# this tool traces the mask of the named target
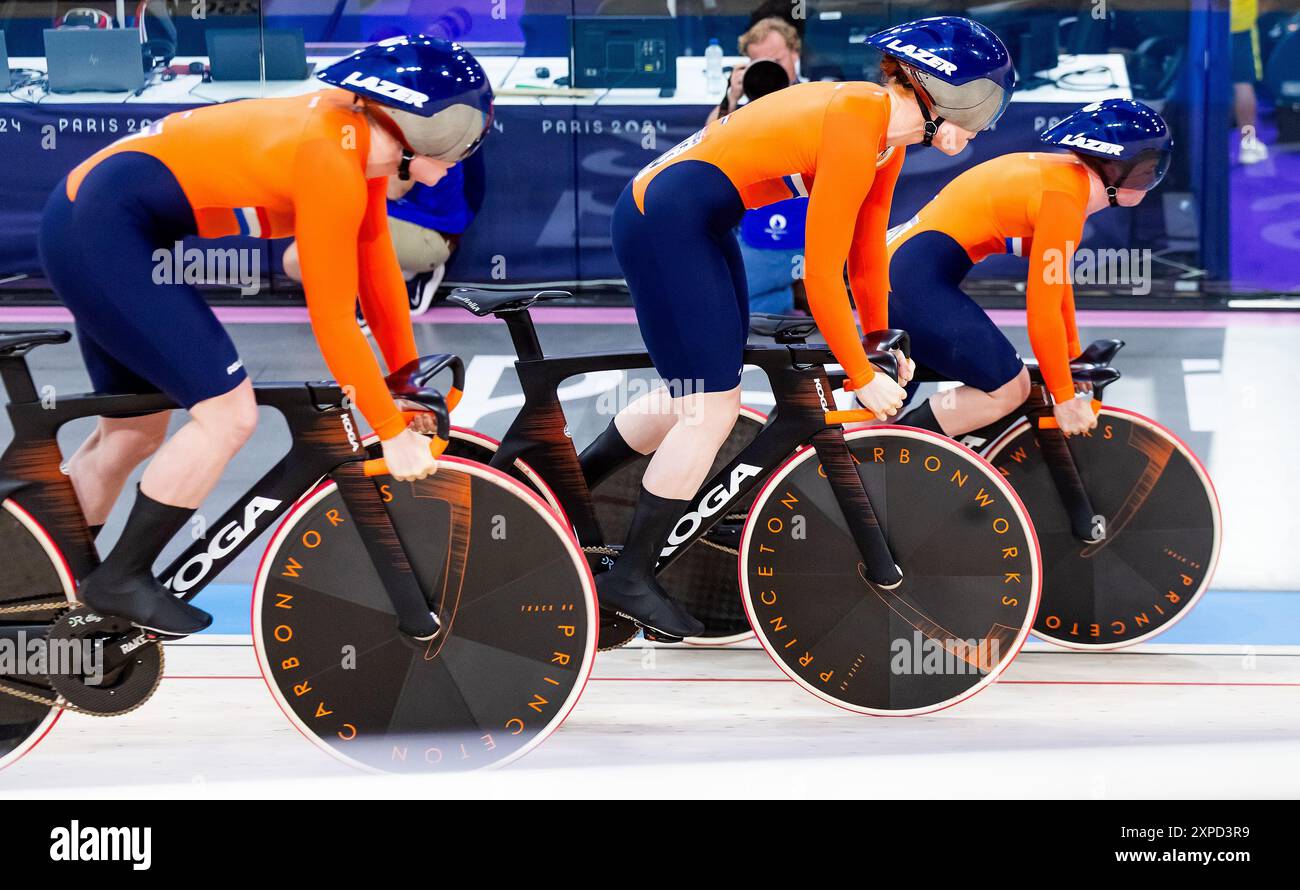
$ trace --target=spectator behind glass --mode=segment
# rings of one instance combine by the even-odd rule
[[[1231,69],[1234,92],[1234,114],[1236,123],[1240,130],[1240,145],[1238,157],[1240,163],[1248,165],[1267,160],[1269,156],[1268,148],[1257,136],[1257,101],[1255,85],[1263,76],[1257,23],[1258,15],[1258,0],[1231,0]]]
[[[785,69],[791,82],[798,82],[800,57],[802,41],[794,26],[783,18],[770,17],[759,20],[737,40],[739,53],[751,61],[763,59],[776,62]],[[743,97],[743,78],[749,62],[742,62],[732,70],[727,92],[719,106],[710,113],[709,121],[735,110]]]

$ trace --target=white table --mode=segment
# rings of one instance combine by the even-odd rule
[[[240,98],[292,96],[320,89],[323,84],[313,76],[300,81],[223,81],[203,83],[200,75],[184,74],[164,83],[157,78],[138,96],[120,92],[45,93],[39,87],[15,90],[12,95],[0,93],[0,103],[35,102],[42,104],[194,104],[222,102]],[[707,91],[703,56],[677,58],[677,89],[672,97],[661,98],[657,89],[617,89],[583,90],[579,96],[499,95],[496,102],[503,105],[715,105],[721,98],[721,93]],[[1080,71],[1093,72],[1071,79],[1073,88],[1051,85],[1014,92],[1012,102],[1080,104],[1110,98],[1131,98],[1131,91],[1124,57],[1120,54],[1062,56],[1062,64],[1047,74],[1054,78]],[[495,90],[523,91],[554,86],[554,80],[570,73],[567,57],[529,57],[481,56],[481,62]],[[15,57],[10,60],[11,67],[46,71],[45,57]],[[177,57],[172,64],[182,65],[206,59],[199,57]],[[338,57],[312,57],[318,70]],[[741,56],[724,58],[724,68],[745,61]],[[550,70],[548,78],[538,78],[534,72],[541,66]]]

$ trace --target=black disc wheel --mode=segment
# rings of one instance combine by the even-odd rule
[[[1211,581],[1221,542],[1221,521],[1217,497],[1207,472],[1190,450],[1172,433],[1147,417],[1109,406],[1100,412],[1098,427],[1090,435],[1070,437],[1069,447],[1105,537],[1092,545],[1075,538],[1028,420],[1019,422],[986,449],[987,458],[1017,490],[1032,517],[1042,548],[1045,570],[1043,597],[1034,631],[1040,637],[1076,649],[1113,649],[1149,640],[1171,627],[1191,610]]]
[[[863,485],[904,579],[892,590],[871,584],[838,502],[812,448],[803,449],[776,471],[755,499],[742,539],[741,579],[745,604],[759,640],[780,668],[801,687],[824,700],[859,713],[890,716],[917,715],[953,705],[990,685],[1012,660],[1029,633],[1041,588],[1041,569],[1032,524],[1011,487],[979,455],[945,437],[912,428],[881,426],[845,434]]]
[[[254,638],[264,676],[286,715],[310,740],[342,760],[366,769],[397,772],[473,769],[503,764],[525,754],[552,733],[576,703],[593,662],[597,631],[594,589],[589,568],[567,528],[542,499],[513,479],[474,461],[443,457],[436,474],[418,483],[376,479],[406,554],[442,625],[430,643],[417,643],[397,631],[395,614],[335,484],[326,482],[299,503],[277,531],[263,559],[254,588]]]

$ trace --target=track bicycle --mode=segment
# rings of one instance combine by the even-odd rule
[[[1033,633],[1068,648],[1105,651],[1151,640],[1186,616],[1210,585],[1219,554],[1223,529],[1217,495],[1205,466],[1179,437],[1153,419],[1124,408],[1101,404],[1106,389],[1122,377],[1112,362],[1126,343],[1113,338],[1092,342],[1070,365],[1075,381],[1091,391],[1099,422],[1095,432],[1067,438],[1055,426],[1051,401],[1036,361],[1025,361],[1031,377],[1031,392],[1023,404],[993,423],[957,438],[982,454],[1015,489],[1031,515],[1041,548],[1045,571],[1043,595]],[[802,343],[816,330],[808,318],[773,316],[759,319],[756,330],[781,342]],[[915,379],[922,382],[947,382],[943,375],[918,366]]]
[[[256,384],[256,401],[283,414],[293,441],[285,455],[159,575],[175,594],[191,600],[278,520],[253,583],[253,637],[260,666],[273,698],[303,735],[336,758],[365,769],[395,772],[474,768],[508,763],[543,742],[573,708],[591,671],[597,632],[594,586],[586,561],[555,511],[525,485],[478,462],[443,456],[433,477],[403,484],[387,476],[382,461],[368,460],[343,393],[334,382]],[[0,675],[0,767],[13,762],[42,739],[65,710],[105,717],[127,713],[147,703],[163,677],[163,650],[159,636],[78,606],[75,583],[98,564],[98,554],[70,481],[62,472],[56,433],[65,423],[82,417],[159,411],[176,407],[165,396],[81,394],[41,401],[24,356],[35,347],[69,342],[67,330],[0,332],[0,370],[15,436],[0,458],[0,647],[89,652],[88,657],[37,666],[26,662]],[[438,450],[449,437],[448,409],[463,388],[464,365],[453,355],[424,356],[387,377],[390,390],[402,405],[436,415]],[[454,378],[446,399],[427,383],[444,370]]]
[[[655,571],[663,577],[743,505],[749,505],[744,527],[723,528],[724,537],[738,553],[740,599],[763,646],[788,676],[825,700],[864,714],[922,714],[953,704],[988,686],[1011,661],[1027,636],[1037,607],[1042,572],[1032,524],[1012,489],[998,472],[969,448],[937,434],[890,425],[845,435],[842,424],[865,418],[865,411],[836,411],[826,365],[835,359],[823,344],[787,343],[746,348],[745,363],[763,371],[771,385],[777,406],[749,441],[722,456],[668,539]],[[525,402],[490,458],[491,466],[509,471],[521,460],[550,488],[594,566],[618,558],[617,539],[603,529],[593,493],[586,484],[557,393],[562,381],[582,373],[652,367],[646,352],[547,357],[541,347],[528,308],[540,301],[569,296],[559,291],[530,294],[457,289],[446,300],[481,316],[493,315],[507,323]],[[898,374],[892,348],[906,348],[905,333],[881,330],[863,339],[871,360],[885,372]],[[629,630],[604,624],[600,645],[616,645]],[[687,599],[680,585],[666,586],[671,596]]]

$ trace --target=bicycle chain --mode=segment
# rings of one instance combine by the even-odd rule
[[[35,704],[94,717],[122,716],[135,710],[147,703],[147,699],[128,711],[113,715],[107,715],[83,709],[61,698],[52,698],[10,686],[0,681],[0,693]],[[0,606],[0,616],[8,614],[19,614],[44,611],[61,611],[77,604],[63,599],[38,603],[31,603],[12,606]]]
[[[13,606],[0,606],[0,616],[7,614],[19,614],[28,612],[51,611],[60,611],[71,607],[76,604],[65,599],[37,603],[30,603]]]

